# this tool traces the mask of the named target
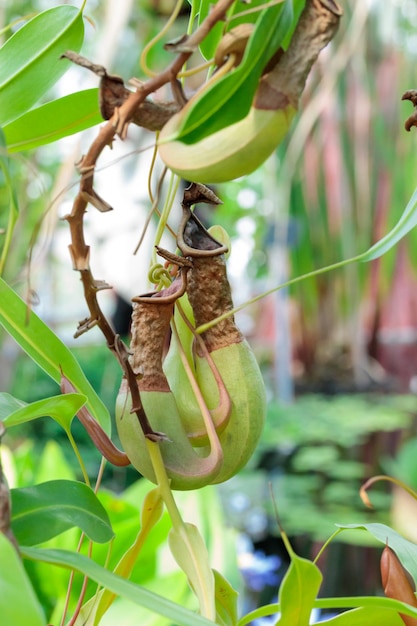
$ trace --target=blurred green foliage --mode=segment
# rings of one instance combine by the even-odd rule
[[[230,524],[257,536],[251,528],[251,519],[256,510],[263,511],[265,518],[260,537],[275,527],[272,497],[268,485],[270,483],[283,527],[289,534],[310,536],[313,541],[323,541],[333,532],[335,520],[351,523],[361,519],[389,523],[391,498],[385,485],[372,492],[373,511],[368,510],[359,498],[359,489],[368,477],[382,472],[382,464],[387,455],[387,441],[392,441],[392,454],[397,450],[400,433],[410,428],[417,411],[417,399],[412,396],[348,395],[322,396],[315,395],[302,395],[290,406],[274,401],[269,404],[266,426],[261,442],[248,468],[219,488]],[[338,539],[342,541],[347,539],[342,535]]]

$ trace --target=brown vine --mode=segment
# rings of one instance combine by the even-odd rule
[[[85,240],[84,233],[84,214],[89,203],[102,212],[112,209],[94,190],[94,173],[97,162],[104,149],[112,143],[117,134],[122,140],[126,137],[128,126],[138,109],[148,96],[167,83],[173,84],[182,67],[213,27],[220,21],[225,20],[226,12],[235,0],[219,0],[200,27],[183,42],[177,56],[167,68],[138,87],[136,91],[128,94],[120,107],[116,107],[111,118],[101,129],[87,152],[78,165],[78,170],[81,176],[79,190],[75,198],[71,213],[65,216],[70,228],[71,242],[69,247],[74,269],[80,272],[86,302],[90,313],[89,317],[79,323],[75,336],[81,335],[97,325],[106,339],[108,348],[112,351],[120,363],[123,373],[127,380],[132,399],[132,410],[137,416],[146,437],[158,441],[162,435],[153,431],[141,403],[136,374],[129,363],[129,349],[114,331],[100,308],[97,298],[98,291],[111,287],[106,283],[95,279],[89,266],[90,249]],[[68,58],[76,61],[74,53],[67,53]]]

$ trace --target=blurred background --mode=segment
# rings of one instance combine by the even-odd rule
[[[311,558],[338,523],[385,522],[416,541],[414,503],[386,484],[372,489],[373,510],[366,510],[359,497],[359,486],[372,475],[388,473],[417,488],[417,234],[414,230],[394,249],[373,263],[356,263],[303,280],[290,288],[279,290],[242,309],[236,317],[257,355],[268,389],[268,416],[264,436],[249,466],[239,476],[209,492],[219,506],[201,511],[201,498],[189,506],[217,533],[233,533],[239,566],[231,576],[242,591],[245,610],[274,598],[288,562],[281,544],[271,492],[275,500],[280,520],[299,554]],[[404,131],[404,121],[412,112],[410,103],[401,101],[402,92],[417,87],[415,73],[417,50],[417,4],[411,0],[381,2],[355,0],[341,2],[344,14],[338,36],[322,54],[309,80],[299,114],[285,143],[254,175],[215,187],[224,204],[215,210],[199,209],[207,225],[222,224],[231,236],[231,253],[228,264],[236,306],[291,279],[360,254],[391,229],[401,215],[417,184],[417,130]],[[62,217],[70,211],[78,180],[74,166],[97,133],[96,128],[27,153],[17,153],[11,162],[22,209],[4,276],[21,294],[31,294],[34,309],[72,349],[112,414],[121,375],[97,328],[75,341],[73,337],[78,321],[87,315],[78,275],[72,270],[68,249],[69,229]],[[147,270],[156,222],[152,222],[138,254],[133,255],[149,210],[147,182],[154,135],[132,128],[125,143],[119,141],[103,157],[96,179],[98,191],[115,209],[104,215],[90,209],[85,223],[94,275],[114,286],[100,300],[119,333],[128,335],[131,297],[148,290]],[[172,0],[87,0],[86,40],[81,54],[124,78],[142,77],[138,59],[144,44],[160,31],[172,9]],[[64,434],[54,422],[45,418],[8,435],[11,473],[16,487],[39,481],[51,472],[58,478],[77,471]],[[319,561],[324,573],[323,595],[366,595],[380,592],[379,551],[366,536],[342,534]],[[52,381],[27,358],[7,336],[0,334],[0,389],[28,402],[59,392]],[[134,470],[106,467],[104,498],[124,503],[125,509],[111,521],[122,526],[137,516],[133,494],[143,489]],[[50,0],[0,2],[0,27],[59,3]],[[98,85],[97,77],[75,66],[60,81],[53,96]],[[93,476],[100,458],[80,426],[74,423],[74,433]],[[154,540],[153,567],[136,575],[151,587],[163,574],[155,556],[162,541]],[[147,63],[156,71],[169,63],[170,55],[157,45],[148,56]],[[168,34],[172,40],[187,28],[188,5],[184,2],[183,13]],[[0,228],[5,227],[7,200],[0,181]],[[51,602],[52,592],[44,590],[45,603]]]

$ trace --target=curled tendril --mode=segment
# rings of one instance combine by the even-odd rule
[[[171,284],[172,278],[168,270],[163,266],[159,263],[154,263],[150,268],[148,274],[148,278],[150,282],[156,285],[161,289],[167,287]]]

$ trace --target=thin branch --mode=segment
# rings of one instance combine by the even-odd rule
[[[97,161],[106,146],[111,146],[116,134],[124,140],[129,125],[137,109],[146,97],[164,85],[175,81],[180,70],[201,42],[218,22],[226,20],[226,13],[235,0],[219,0],[207,17],[197,30],[187,38],[187,45],[165,70],[140,85],[136,92],[132,92],[120,107],[116,109],[112,117],[101,129],[87,152],[78,165],[81,176],[79,191],[75,199],[71,213],[65,217],[69,224],[71,237],[70,251],[74,269],[80,272],[84,290],[85,299],[91,316],[80,323],[77,333],[81,334],[97,324],[106,339],[109,349],[114,353],[120,364],[127,380],[132,398],[132,405],[146,437],[155,440],[159,439],[159,433],[154,433],[141,404],[136,375],[130,364],[128,348],[115,333],[102,311],[97,300],[97,291],[109,287],[104,282],[98,281],[93,277],[90,267],[90,249],[84,239],[84,217],[88,204],[92,204],[102,210],[111,209],[94,191],[94,173]]]

